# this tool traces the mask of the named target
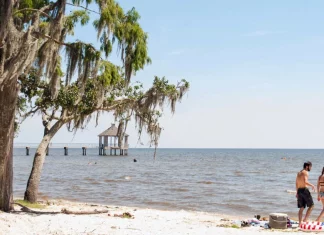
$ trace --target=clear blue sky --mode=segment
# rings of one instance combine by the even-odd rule
[[[177,113],[173,116],[166,114],[162,121],[164,129],[160,142],[160,147],[259,148],[324,148],[324,1],[279,0],[265,1],[255,0],[237,1],[218,1],[214,0],[192,1],[168,0],[160,1],[138,0],[118,2],[126,9],[130,9],[134,5],[141,15],[141,25],[149,35],[149,53],[154,63],[138,74],[133,80],[139,80],[148,86],[155,75],[165,76],[174,83],[183,78],[187,79],[191,84],[190,92],[177,107]],[[109,127],[112,120],[111,116],[103,116],[97,129],[92,122],[85,131],[79,132],[74,136],[63,128],[52,142],[92,142],[97,143],[97,134]],[[34,117],[23,124],[17,142],[38,142],[42,135],[42,126],[39,118]],[[95,33],[87,26],[75,35],[81,40],[95,43]],[[129,128],[131,146],[136,146],[137,136],[133,123]],[[144,135],[143,143],[147,144],[147,140]],[[110,58],[116,62],[115,55]]]

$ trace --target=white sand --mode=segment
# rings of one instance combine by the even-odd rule
[[[209,213],[180,211],[169,211],[123,207],[119,207],[99,205],[94,205],[83,203],[78,203],[58,200],[60,201],[50,201],[55,204],[37,211],[60,211],[63,207],[73,211],[98,210],[109,209],[108,213],[93,215],[67,215],[63,214],[49,215],[45,215],[32,214],[23,212],[7,213],[0,212],[0,234],[6,235],[15,234],[19,235],[28,234],[120,234],[129,234],[133,235],[144,234],[160,235],[179,234],[211,234],[220,235],[225,234],[234,235],[243,234],[260,235],[264,234],[281,235],[286,235],[287,233],[300,234],[306,234],[295,229],[279,230],[264,229],[259,227],[253,227],[235,228],[221,227],[225,224],[230,225],[231,221],[223,221],[225,218],[231,220],[236,219],[241,220],[245,218],[237,218]],[[133,219],[114,217],[114,214],[121,214],[125,212],[128,212],[135,216]],[[15,211],[20,211],[20,206],[15,206]]]

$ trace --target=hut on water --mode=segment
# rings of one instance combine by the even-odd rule
[[[109,128],[100,134],[98,135],[99,139],[99,155],[107,155],[107,151],[109,151],[111,156],[112,154],[117,155],[117,150],[119,150],[119,154],[122,155],[128,155],[128,139],[129,135],[125,133],[124,138],[125,139],[121,141],[123,142],[119,144],[118,139],[118,128],[114,125],[116,124],[112,124]]]

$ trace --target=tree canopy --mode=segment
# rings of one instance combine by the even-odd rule
[[[188,81],[182,80],[176,85],[169,84],[165,78],[155,77],[152,87],[145,91],[140,84],[131,84],[131,76],[152,62],[147,52],[148,35],[141,27],[139,23],[140,16],[134,7],[126,12],[115,0],[53,0],[1,0],[0,5],[0,112],[7,112],[7,122],[0,123],[0,137],[4,140],[4,133],[8,133],[8,141],[0,143],[6,154],[0,157],[0,209],[9,210],[12,193],[12,150],[15,110],[18,103],[21,108],[28,101],[32,108],[27,114],[38,112],[43,114],[43,123],[46,128],[60,128],[62,124],[68,123],[68,128],[74,130],[84,127],[95,112],[98,116],[101,111],[111,111],[120,122],[119,135],[122,136],[130,117],[135,117],[139,132],[145,129],[151,138],[152,143],[156,146],[161,132],[158,120],[162,113],[164,104],[170,103],[171,111],[175,112],[175,103],[180,100],[189,87]],[[97,32],[98,48],[89,42],[80,40],[68,41],[67,37],[74,34],[77,25],[83,26],[91,23]],[[115,44],[121,60],[121,67],[109,62],[109,56],[113,50]],[[97,19],[91,19],[89,12],[96,12]],[[98,7],[95,11],[88,9],[89,4]],[[52,127],[46,125],[53,120],[58,120]],[[62,70],[62,60],[66,65],[66,70]],[[23,94],[17,101],[20,88]],[[73,8],[69,13],[67,8]]]

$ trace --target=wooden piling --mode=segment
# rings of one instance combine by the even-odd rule
[[[86,150],[87,152],[87,148],[86,147],[82,147],[82,155],[85,156],[87,155]]]
[[[67,156],[68,154],[68,147],[64,147],[64,155]]]

